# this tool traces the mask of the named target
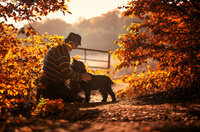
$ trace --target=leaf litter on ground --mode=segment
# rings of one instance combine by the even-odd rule
[[[1,117],[0,125],[1,124],[0,131],[17,131],[21,132],[44,131],[67,131],[65,132],[72,131],[124,131],[176,131],[200,131],[200,103],[199,101],[200,93],[198,90],[194,92],[184,90],[180,89],[176,89],[176,90],[168,92],[163,92],[157,93],[150,95],[143,96],[129,100],[118,98],[118,102],[111,102],[110,98],[107,100],[110,102],[100,102],[101,98],[98,92],[94,92],[90,103],[83,103],[79,102],[69,103],[64,103],[65,108],[62,112],[51,115],[34,117],[26,118],[22,116],[18,117],[13,117],[7,113],[6,117]],[[67,108],[71,108],[70,112]],[[117,86],[113,87],[114,90]]]

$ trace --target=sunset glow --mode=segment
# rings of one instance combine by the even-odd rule
[[[128,0],[71,0],[69,4],[68,5],[70,12],[72,12],[72,14],[66,14],[65,17],[62,13],[58,12],[56,13],[52,13],[47,17],[52,18],[60,18],[64,20],[68,23],[72,23],[77,22],[78,19],[80,18],[84,18],[88,19],[97,16],[99,16],[110,11],[114,9],[118,9],[116,8],[120,6],[126,5],[126,4]]]
[[[66,4],[68,4],[69,10],[72,14],[65,13],[65,15],[61,12],[50,13],[48,16],[42,17],[42,21],[44,21],[47,19],[61,19],[65,21],[67,23],[71,23],[71,24],[79,22],[82,19],[89,19],[93,17],[100,16],[112,10],[116,9],[120,6],[126,5],[128,0],[90,0],[70,0],[70,2]],[[16,27],[20,28],[23,27],[24,24],[27,24],[27,21],[23,21],[15,23],[15,21],[10,18],[9,20],[8,18],[9,23],[13,23]],[[2,21],[5,19],[1,18],[0,19]]]

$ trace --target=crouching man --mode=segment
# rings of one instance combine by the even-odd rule
[[[69,79],[75,81],[82,81],[80,80],[87,82],[91,80],[91,76],[86,73],[78,73],[72,70],[70,66],[70,54],[69,54],[72,50],[77,48],[81,43],[81,36],[72,32],[71,32],[65,40],[65,44],[50,48],[46,54],[44,58],[43,65],[43,75],[40,79],[40,84],[42,84],[42,86],[38,87],[37,92],[36,98],[39,99],[40,95],[43,95],[43,97],[51,99],[56,99],[61,98],[65,102],[74,102],[76,101],[81,102],[83,99],[72,89],[65,85],[65,81]]]

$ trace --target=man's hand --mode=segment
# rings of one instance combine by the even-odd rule
[[[87,74],[88,73],[83,73],[82,76],[82,80],[86,82],[90,81],[92,79],[91,75]]]
[[[70,80],[69,79],[65,81],[65,86],[68,86],[69,87]]]

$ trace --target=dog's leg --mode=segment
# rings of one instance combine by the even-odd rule
[[[111,85],[106,88],[106,92],[111,96],[113,102],[117,101],[116,100],[115,94],[114,93],[111,87]]]
[[[103,98],[102,102],[106,102],[107,100],[108,94],[102,89],[99,90],[99,91],[101,94]]]
[[[89,102],[90,101],[90,97],[91,91],[87,89],[88,90],[84,90],[85,94],[85,98],[84,102]]]

